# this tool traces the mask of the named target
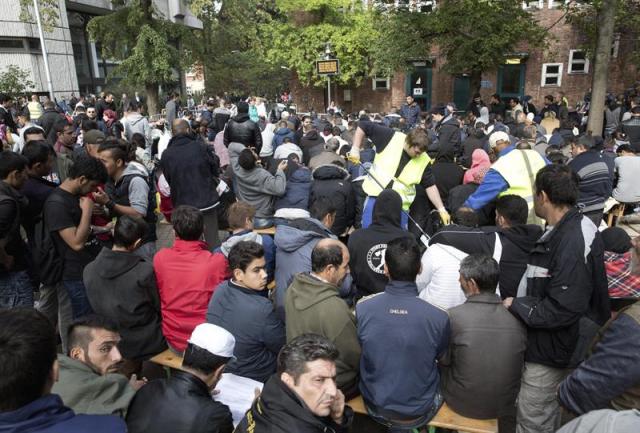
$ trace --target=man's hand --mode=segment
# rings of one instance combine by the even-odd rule
[[[352,147],[351,151],[347,153],[347,160],[356,165],[360,164],[360,150]]]
[[[513,297],[509,297],[503,300],[503,304],[507,309],[511,307],[514,298]]]
[[[345,398],[343,393],[338,389],[336,396],[331,406],[330,411],[330,415],[332,419],[337,425],[341,425],[343,421],[343,417],[345,404]]]
[[[109,202],[110,198],[106,192],[101,188],[98,188],[93,194],[94,201],[99,204],[101,205],[105,205]]]
[[[80,197],[79,204],[83,214],[86,213],[92,214],[93,206],[94,202],[90,199],[86,197]]]
[[[130,379],[129,383],[132,388],[137,391],[138,390],[148,382],[148,380],[144,377],[140,380],[137,379],[137,375],[133,374]]]
[[[450,215],[445,208],[442,208],[437,210],[441,219],[444,225],[449,225],[451,222],[451,217]]]

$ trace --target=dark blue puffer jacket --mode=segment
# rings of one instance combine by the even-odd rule
[[[310,193],[312,176],[310,170],[303,166],[298,166],[298,168],[288,177],[286,187],[285,194],[275,201],[274,209],[277,211],[279,209],[290,208],[308,210],[309,208],[309,197]]]
[[[291,142],[294,142],[295,138],[294,136],[294,132],[292,131],[288,128],[280,128],[275,132],[273,140],[273,150],[275,151],[278,146],[283,143],[285,138],[290,138]]]

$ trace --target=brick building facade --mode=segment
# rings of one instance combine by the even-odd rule
[[[481,93],[484,101],[488,103],[491,94],[498,93],[503,97],[531,95],[534,105],[541,106],[544,96],[563,91],[573,107],[590,90],[593,66],[583,52],[578,50],[582,38],[574,27],[564,21],[562,9],[558,7],[562,0],[532,0],[527,7],[531,8],[542,27],[549,28],[551,36],[548,50],[530,49],[525,42],[520,45],[499,70],[483,73]],[[455,102],[459,109],[465,109],[471,97],[469,86],[469,77],[450,75],[443,70],[445,60],[440,58],[436,48],[431,53],[431,58],[411,61],[412,72],[398,72],[389,77],[365,79],[359,87],[331,84],[331,97],[346,113],[366,109],[371,112],[388,112],[392,106],[401,107],[407,94],[413,94],[424,110],[437,103]],[[635,42],[616,34],[609,71],[609,92],[621,93],[640,79],[640,74],[637,66],[627,60]],[[323,110],[327,101],[327,87],[306,87],[294,78],[291,84],[291,92],[300,111],[308,111],[312,108],[319,112]]]

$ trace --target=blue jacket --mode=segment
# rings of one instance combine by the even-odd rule
[[[362,348],[362,354],[360,362],[360,390],[367,406],[383,417],[397,419],[415,418],[426,414],[432,406],[434,397],[439,385],[439,378],[437,359],[444,354],[447,348],[450,335],[450,326],[447,313],[419,298],[416,284],[412,282],[390,281],[386,287],[384,292],[364,298],[356,305],[356,315],[358,330],[358,338]]]
[[[608,322],[599,332],[599,336],[594,342],[591,355],[562,382],[558,390],[558,396],[562,405],[573,413],[580,415],[594,410],[612,407],[617,410],[636,409],[640,407],[640,337],[640,301],[620,311],[616,318]]]
[[[276,247],[276,267],[275,271],[276,291],[276,308],[280,317],[284,319],[284,304],[286,291],[296,273],[311,271],[311,253],[317,242],[322,239],[331,237],[335,238],[330,231],[318,220],[311,218],[294,220],[288,225],[277,225],[274,240]]]
[[[206,321],[222,327],[234,335],[236,341],[234,355],[237,359],[230,361],[225,368],[226,372],[253,379],[264,383],[270,376],[276,372],[276,360],[278,352],[286,342],[284,323],[276,316],[273,304],[267,296],[268,292],[264,290],[260,292],[239,286],[230,281],[225,281],[218,286],[209,304],[206,317]]]
[[[275,151],[277,147],[283,143],[285,138],[288,137],[290,138],[291,142],[295,142],[294,132],[292,131],[288,128],[279,128],[275,133],[273,139],[273,150]]]
[[[589,150],[574,157],[567,165],[576,173],[579,178],[579,191],[578,206],[584,212],[595,211],[603,209],[605,205],[605,201],[610,197],[612,193],[614,173],[614,159],[606,155],[594,150]]]
[[[69,408],[63,405],[61,398],[55,394],[48,394],[14,411],[8,412],[0,412],[0,433],[127,433],[126,424],[121,418],[109,415],[77,415]]]
[[[309,210],[309,198],[311,187],[311,171],[307,168],[303,166],[299,166],[288,178],[287,181],[285,193],[283,196],[276,199],[274,207],[275,210],[287,208],[291,208]]]

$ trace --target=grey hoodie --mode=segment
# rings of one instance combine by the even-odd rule
[[[273,217],[275,198],[285,194],[286,186],[286,177],[284,171],[278,170],[274,176],[262,167],[257,167],[251,170],[246,170],[241,167],[238,162],[238,156],[245,147],[242,143],[232,142],[229,146],[229,150],[231,166],[234,174],[234,185],[237,198],[252,205],[256,210],[255,216],[259,218],[268,218]]]
[[[136,112],[127,114],[123,122],[125,135],[128,141],[131,141],[133,134],[137,133],[142,134],[145,138],[146,145],[147,147],[151,145],[151,129],[148,121],[146,117],[139,113]]]

